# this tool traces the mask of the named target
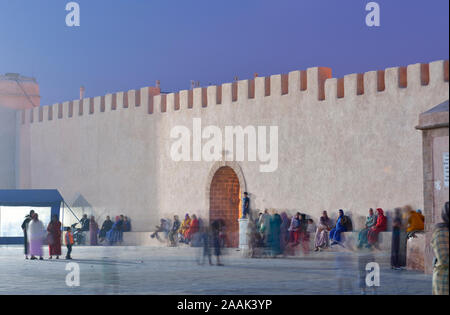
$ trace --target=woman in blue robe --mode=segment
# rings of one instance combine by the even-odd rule
[[[281,217],[278,213],[274,213],[270,218],[270,236],[269,243],[271,250],[271,255],[274,257],[278,255],[282,254],[281,247],[281,241],[280,237],[281,231],[282,218]]]
[[[344,222],[344,213],[342,209],[340,209],[339,212],[339,216],[336,222],[336,226],[331,230],[329,236],[332,241],[331,245],[335,245],[340,243],[341,241],[341,233],[346,231],[346,229],[343,220]]]
[[[121,221],[119,215],[118,217],[117,215],[116,220],[111,229],[111,230],[108,231],[106,235],[110,245],[113,245],[118,242],[122,242],[122,235],[123,231],[122,230],[122,226],[123,222]]]

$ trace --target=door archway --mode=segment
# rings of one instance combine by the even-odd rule
[[[226,237],[226,247],[238,247],[239,243],[239,214],[240,192],[240,184],[238,176],[232,168],[228,166],[223,166],[216,171],[211,181],[210,190],[210,222],[211,222],[217,219],[221,219],[225,221]]]

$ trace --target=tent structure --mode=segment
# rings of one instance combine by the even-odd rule
[[[65,202],[58,190],[0,190],[0,206],[17,207],[47,207],[51,208],[51,215],[55,215],[60,216],[60,212],[61,206],[64,206]],[[23,243],[23,237],[0,237],[0,244],[18,244]]]

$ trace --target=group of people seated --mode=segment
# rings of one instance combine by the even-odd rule
[[[317,226],[312,218],[303,213],[298,212],[290,218],[286,212],[279,213],[275,210],[269,211],[267,208],[264,212],[260,212],[255,220],[250,217],[247,232],[249,248],[249,257],[255,257],[263,255],[268,255],[274,257],[280,255],[287,255],[295,253],[295,249],[299,244],[305,255],[310,251],[310,239],[314,237],[315,252],[330,246],[329,240],[333,240],[331,245],[341,244],[341,233],[353,229],[350,217],[344,215],[343,210],[339,210],[339,215],[334,226],[332,223],[325,210]]]
[[[131,232],[131,223],[127,216],[121,215],[115,217],[115,223],[110,218],[110,216],[106,216],[106,218],[102,225],[102,226],[98,233],[100,243],[107,241],[109,245],[113,245],[117,243],[121,244],[123,241],[123,232]]]
[[[180,221],[178,215],[174,215],[172,225],[169,219],[164,218],[160,219],[160,225],[156,227],[155,232],[151,234],[151,238],[156,238],[161,241],[165,241],[168,240],[170,246],[177,246],[178,243],[190,244],[194,239],[196,235],[200,230],[201,221],[194,213],[191,218],[191,216],[186,212],[183,222]],[[159,236],[159,233],[163,233],[164,239]]]
[[[337,245],[344,247],[344,240],[341,233],[353,231],[353,224],[352,220],[342,209],[338,210],[338,214],[337,219],[333,222],[328,216],[327,211],[323,211],[321,218],[316,226],[314,220],[303,213],[298,212],[293,216],[290,219],[285,211],[279,215],[275,209],[271,213],[266,209],[264,213],[260,213],[256,219],[250,218],[247,232],[248,238],[250,256],[254,257],[264,254],[274,256],[282,254],[287,255],[294,253],[294,248],[299,245],[306,255],[310,249],[310,239],[314,237],[313,247],[316,252]],[[357,248],[378,248],[378,240],[379,233],[387,230],[387,226],[388,220],[382,208],[377,208],[376,212],[371,208],[367,217],[364,228],[359,231],[357,242]],[[406,220],[408,223],[405,229],[409,237],[414,237],[414,234],[424,230],[424,218],[420,210],[415,211],[410,207],[405,207],[403,220]],[[398,222],[394,218],[394,226]]]

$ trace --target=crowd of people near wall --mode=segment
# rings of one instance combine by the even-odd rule
[[[76,228],[77,223],[69,227],[64,228],[65,234],[63,242],[66,244],[67,250],[66,259],[71,259],[72,246],[76,243],[79,245],[86,245],[86,234],[89,233],[89,245],[95,246],[105,241],[110,245],[123,242],[123,232],[131,232],[131,223],[127,216],[118,215],[113,223],[108,215],[100,230],[94,216],[88,218],[85,213],[79,222],[82,227]],[[57,260],[62,255],[61,242],[63,231],[62,224],[59,220],[57,215],[52,215],[51,220],[45,230],[43,222],[39,219],[39,215],[32,209],[23,222],[21,227],[24,233],[24,245],[25,259],[38,260],[43,260],[43,246],[45,242],[49,247],[49,259],[53,259],[54,256]]]
[[[303,213],[298,212],[290,218],[286,212],[279,213],[275,210],[260,212],[255,218],[249,209],[243,213],[243,219],[248,215],[247,239],[249,248],[248,253],[249,257],[275,257],[295,254],[298,248],[306,256],[310,251],[312,241],[314,251],[322,251],[335,245],[346,247],[342,233],[353,231],[353,221],[342,209],[338,210],[337,219],[333,222],[324,210],[316,225],[312,218]],[[220,261],[221,249],[226,243],[226,229],[224,221],[219,218],[207,225],[195,215],[186,214],[182,222],[176,214],[172,222],[168,219],[162,218],[151,237],[167,243],[171,246],[176,246],[181,243],[203,248],[203,255],[199,262],[203,264],[206,257],[212,265],[212,249],[217,260],[217,265],[223,265]],[[42,246],[46,238],[49,248],[49,259],[61,257],[61,244],[62,228],[57,216],[53,214],[46,230],[35,211],[31,210],[23,222],[25,258],[38,259],[43,260]],[[392,221],[391,256],[391,267],[396,270],[402,270],[406,265],[406,242],[408,238],[414,238],[425,230],[425,219],[420,210],[415,210],[408,206],[394,210]],[[433,294],[448,294],[449,232],[449,202],[446,202],[441,214],[443,222],[434,226],[431,243],[435,259],[433,270]],[[107,241],[110,246],[122,242],[123,232],[132,231],[129,219],[122,215],[116,217],[114,222],[107,216],[100,229],[93,216],[84,215],[80,222],[82,227],[76,232],[89,233],[91,246]],[[364,226],[358,233],[356,249],[378,249],[379,233],[387,231],[388,218],[380,207],[375,210],[370,208]],[[67,227],[64,241],[67,247],[66,259],[71,259],[71,253],[75,238],[71,227]],[[248,207],[249,202],[245,202],[243,207]]]

